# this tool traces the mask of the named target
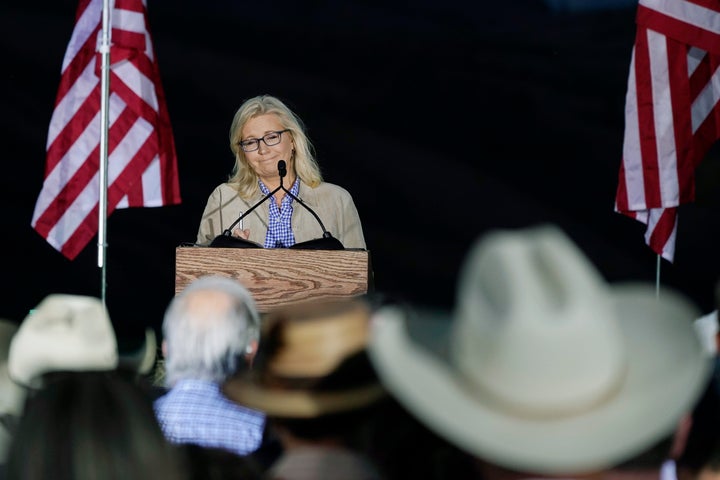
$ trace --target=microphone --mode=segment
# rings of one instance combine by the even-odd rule
[[[290,191],[283,186],[283,179],[286,175],[286,162],[283,160],[278,160],[278,170],[280,178],[280,188],[294,200],[310,212],[318,222],[323,232],[322,238],[320,238],[294,244],[288,248],[303,249],[340,250],[345,249],[340,241],[332,236],[332,234],[327,230],[319,217],[314,210],[307,205]]]
[[[239,216],[228,228],[224,230],[223,235],[228,236],[232,236],[232,231],[234,227],[238,225],[243,218],[244,218],[256,208],[267,200],[271,197],[278,191],[281,189],[285,190],[282,184],[282,178],[287,174],[286,167],[286,162],[283,160],[278,160],[278,170],[280,178],[280,185],[272,191],[270,192],[258,202],[249,209]]]
[[[262,246],[252,241],[232,236],[232,230],[236,226],[250,213],[256,208],[274,195],[277,191],[281,189],[293,199],[312,214],[321,227],[323,234],[321,238],[311,240],[294,244],[289,248],[301,249],[344,250],[342,243],[337,239],[327,230],[319,217],[313,209],[308,206],[299,198],[283,186],[283,179],[287,174],[287,168],[285,160],[280,159],[277,165],[280,183],[279,186],[269,193],[249,209],[243,213],[226,229],[209,244],[213,247],[263,248]]]

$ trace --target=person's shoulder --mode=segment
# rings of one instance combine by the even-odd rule
[[[228,182],[224,182],[220,184],[219,184],[214,188],[213,192],[232,193],[234,194],[238,192],[237,191],[236,187],[232,184]]]

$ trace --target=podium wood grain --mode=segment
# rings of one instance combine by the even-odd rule
[[[368,291],[370,266],[368,250],[316,250],[186,247],[181,246],[176,249],[175,294],[179,292],[195,279],[204,275],[215,274],[235,278],[252,293],[261,312],[267,312],[285,305],[315,300],[334,299],[364,294]]]

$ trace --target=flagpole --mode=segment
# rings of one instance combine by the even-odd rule
[[[111,28],[111,9],[110,0],[103,0],[102,17],[102,38],[100,48],[102,62],[101,75],[101,111],[99,181],[98,236],[98,266],[101,270],[101,299],[105,304],[106,294],[106,251],[107,243],[106,239],[107,227],[107,195],[108,181],[107,177],[108,159],[108,145],[110,62]]]
[[[659,253],[657,256],[656,265],[656,298],[659,298],[660,282],[660,273],[661,261],[662,257]]]

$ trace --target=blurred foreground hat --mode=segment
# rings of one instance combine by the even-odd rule
[[[27,390],[23,387],[12,381],[8,373],[7,359],[11,341],[18,329],[18,325],[14,322],[0,318],[0,463],[5,463],[8,447],[12,439],[12,435],[16,426],[17,419],[22,412]]]
[[[510,469],[547,474],[569,474],[603,469],[632,458],[673,432],[679,418],[691,409],[709,379],[711,359],[691,324],[698,315],[693,305],[675,292],[638,284],[608,285],[577,246],[557,227],[540,225],[526,230],[492,232],[475,242],[462,267],[445,353],[434,352],[409,337],[407,310],[392,306],[381,307],[374,317],[369,354],[386,388],[428,427],[471,454]]]
[[[241,404],[264,412],[271,416],[287,418],[309,418],[355,410],[372,404],[384,396],[385,392],[378,380],[365,350],[369,338],[371,309],[365,301],[358,299],[345,300],[293,306],[270,314],[265,322],[261,346],[252,369],[226,382],[224,392],[228,397]]]
[[[35,388],[42,387],[42,376],[47,372],[113,370],[119,366],[118,348],[115,334],[106,307],[100,299],[89,296],[61,294],[50,294],[22,322],[10,345],[8,368],[10,377],[18,383]],[[150,361],[148,357],[152,354],[154,359],[154,335],[145,338],[145,352],[138,356],[139,368],[148,368]]]
[[[8,370],[8,361],[10,345],[12,340],[18,329],[17,323],[4,319],[0,319],[0,415],[18,415],[21,413],[26,394],[26,389],[11,379]]]

